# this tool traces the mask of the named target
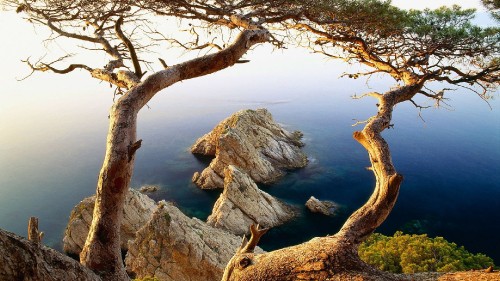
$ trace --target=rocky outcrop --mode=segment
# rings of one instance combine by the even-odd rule
[[[270,113],[265,109],[243,110],[236,113],[221,122],[209,133],[198,139],[191,149],[192,153],[215,157],[208,167],[200,173],[194,173],[193,182],[202,188],[210,189],[223,187],[224,169],[229,165],[235,165],[247,173],[255,182],[264,183],[271,183],[276,181],[284,175],[284,169],[290,169],[304,167],[307,163],[307,158],[300,148],[303,144],[300,140],[303,135],[299,132],[290,133],[274,122]]]
[[[212,213],[208,218],[207,223],[215,227],[223,229],[237,235],[248,233],[251,224],[259,224],[263,227],[268,228],[282,224],[295,216],[295,210],[291,207],[279,201],[267,193],[260,190],[252,179],[244,172],[231,165],[226,168],[225,173],[224,191],[215,203]]]
[[[95,273],[81,265],[77,261],[54,250],[39,244],[27,240],[12,233],[7,232],[0,229],[0,280],[49,281],[81,280],[96,281],[101,280]]]
[[[195,218],[190,219],[170,203],[161,201],[148,223],[141,228],[137,233],[135,240],[129,241],[128,250],[125,262],[129,272],[137,278],[155,277],[163,281],[202,281],[221,280],[224,268],[242,242],[240,238],[219,229],[214,228]],[[259,247],[258,252],[263,252]]]
[[[121,228],[121,244],[122,250],[127,250],[127,241],[135,238],[135,234],[139,228],[143,226],[149,219],[156,207],[155,201],[133,189],[130,189],[126,197],[123,214],[123,218]],[[94,195],[83,200],[72,210],[68,224],[66,228],[63,240],[63,248],[66,253],[76,255],[80,253],[87,237],[92,219],[95,199]]]
[[[312,195],[305,204],[306,207],[311,211],[316,213],[320,213],[329,216],[333,216],[338,208],[338,204],[334,202],[330,201],[321,201],[316,198]]]

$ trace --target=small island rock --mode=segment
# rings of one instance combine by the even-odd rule
[[[306,207],[311,211],[316,213],[320,213],[329,216],[334,215],[336,210],[338,209],[338,205],[334,202],[330,201],[321,201],[316,198],[312,195],[305,204]]]
[[[188,218],[177,208],[170,203],[161,201],[151,218],[137,233],[136,238],[130,241],[128,246],[129,250],[125,260],[127,271],[137,278],[154,277],[160,280],[169,281],[216,281],[221,280],[225,266],[241,244],[241,238],[219,229],[214,228],[195,218]],[[264,253],[261,249],[257,248],[255,253]]]
[[[252,179],[245,172],[231,165],[226,168],[225,173],[224,191],[216,202],[211,215],[207,219],[208,224],[218,228],[224,229],[234,234],[239,235],[248,233],[251,224],[259,224],[263,227],[269,228],[280,225],[294,217],[297,214],[293,208],[279,201],[267,193],[260,190]]]
[[[130,189],[126,196],[123,214],[123,218],[121,228],[121,246],[122,250],[127,250],[127,241],[135,238],[135,232],[148,221],[151,215],[156,208],[156,202],[147,196],[140,193],[136,190]],[[72,210],[68,224],[66,228],[63,240],[63,251],[69,254],[79,255],[83,247],[88,234],[92,219],[95,199],[95,195],[83,200]]]
[[[257,183],[271,183],[275,182],[284,175],[284,169],[302,168],[307,164],[307,158],[300,148],[304,145],[300,140],[303,134],[299,132],[290,133],[274,122],[270,113],[265,108],[255,110],[243,110],[236,113],[221,122],[209,133],[198,139],[191,149],[192,153],[215,157],[207,168],[200,173],[196,173],[193,177],[193,182],[200,187],[208,189],[222,188],[224,183],[224,169],[229,165],[235,165],[247,173]]]
[[[150,193],[158,191],[160,188],[159,186],[155,185],[145,185],[143,186],[138,190],[142,193]]]

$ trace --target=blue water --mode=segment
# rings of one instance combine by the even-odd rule
[[[261,246],[269,250],[303,242],[312,237],[335,233],[350,214],[365,202],[373,189],[374,177],[366,168],[369,164],[367,153],[352,137],[353,131],[362,127],[352,127],[354,119],[363,120],[375,113],[375,100],[351,100],[350,95],[374,89],[385,90],[392,85],[383,79],[370,81],[369,87],[362,82],[336,78],[340,72],[333,71],[331,62],[302,60],[297,74],[297,62],[278,54],[271,63],[266,59],[251,61],[258,69],[242,66],[206,77],[180,83],[159,94],[139,115],[138,137],[144,141],[137,155],[132,187],[137,188],[145,184],[158,184],[163,188],[153,195],[154,199],[172,200],[188,215],[206,219],[220,191],[202,191],[191,183],[192,174],[203,169],[208,163],[189,154],[189,147],[196,139],[213,128],[217,123],[237,110],[245,108],[268,108],[276,120],[291,130],[301,130],[304,134],[305,150],[311,161],[306,168],[290,172],[278,184],[260,187],[275,196],[298,207],[300,211],[299,219],[272,230],[262,239]],[[394,128],[383,133],[392,150],[395,166],[405,177],[397,204],[388,219],[377,231],[391,235],[397,230],[445,237],[473,252],[482,252],[500,261],[500,110],[499,99],[491,101],[492,110],[476,96],[459,91],[453,92],[453,110],[429,109],[423,112],[424,123],[411,103],[397,106],[393,117]],[[23,94],[3,104],[0,113],[0,128],[4,134],[0,141],[0,227],[25,236],[28,216],[39,216],[42,230],[46,233],[45,243],[58,249],[70,211],[81,199],[94,193],[97,175],[103,159],[107,126],[107,111],[112,101],[107,87],[97,86],[71,99],[66,92],[51,92],[43,100],[36,94]],[[339,203],[342,207],[337,217],[330,218],[308,213],[302,205],[311,196]],[[49,76],[69,85],[75,82],[75,75],[63,78]]]

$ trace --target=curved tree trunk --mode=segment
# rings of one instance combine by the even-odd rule
[[[179,81],[206,75],[215,72],[233,65],[255,44],[268,41],[269,35],[268,30],[258,29],[242,31],[233,44],[219,52],[182,63],[156,73],[150,76],[142,82],[133,82],[140,80],[132,73],[128,73],[131,81],[124,81],[128,84],[132,85],[131,89],[114,104],[110,113],[110,126],[108,132],[106,152],[104,162],[98,180],[95,205],[92,224],[86,242],[80,255],[80,262],[100,275],[105,280],[125,280],[129,279],[124,268],[120,250],[120,227],[125,196],[133,173],[134,156],[141,142],[136,140],[137,115],[140,109],[159,91]]]
[[[396,202],[403,177],[395,171],[387,142],[381,137],[381,132],[390,126],[393,108],[397,103],[408,100],[420,90],[420,85],[411,85],[402,87],[384,94],[372,93],[367,95],[377,98],[379,103],[377,115],[371,118],[362,131],[354,132],[354,138],[363,145],[368,152],[376,180],[374,192],[366,203],[350,216],[339,232],[332,236],[316,238],[302,244],[255,256],[252,251],[239,250],[227,265],[223,281],[236,280],[241,281],[288,280],[404,280],[405,277],[379,271],[363,262],[359,257],[357,251],[359,244],[365,240],[387,217]]]

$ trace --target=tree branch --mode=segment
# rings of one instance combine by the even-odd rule
[[[131,41],[126,37],[121,29],[121,25],[123,24],[123,17],[119,17],[115,25],[115,29],[117,37],[122,41],[129,51],[132,62],[134,67],[135,73],[139,79],[143,76],[143,74],[137,55],[135,48]]]
[[[245,235],[244,237],[241,245],[238,251],[240,253],[253,253],[255,248],[257,245],[260,239],[269,229],[270,228],[260,228],[259,224],[255,225],[255,224],[250,225],[251,237],[249,241],[247,241]]]
[[[157,92],[177,82],[201,76],[207,75],[231,66],[237,63],[240,58],[255,44],[267,42],[269,39],[269,32],[264,29],[257,29],[255,30],[246,30],[242,31],[233,43],[221,51],[190,60],[186,62],[169,67],[150,76],[140,84],[137,93],[142,96],[135,97],[141,99],[141,103],[140,107],[144,106]]]

